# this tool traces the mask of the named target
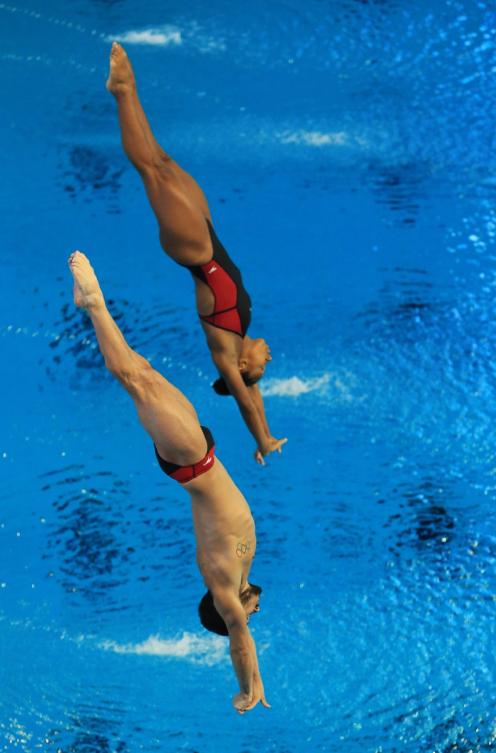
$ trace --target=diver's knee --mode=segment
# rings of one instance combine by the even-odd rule
[[[140,357],[124,363],[122,362],[115,363],[111,362],[106,363],[107,368],[112,374],[125,388],[129,392],[134,395],[146,391],[154,377],[155,372],[147,360]]]
[[[157,151],[143,159],[139,164],[138,169],[144,181],[161,182],[169,182],[177,179],[177,174],[174,168],[174,164],[172,159],[162,151]]]

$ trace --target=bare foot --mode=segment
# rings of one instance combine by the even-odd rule
[[[116,96],[120,94],[135,88],[135,78],[131,64],[125,51],[121,45],[115,42],[112,45],[110,56],[110,70],[106,85],[107,89]]]
[[[87,257],[81,251],[75,251],[69,258],[68,262],[70,270],[74,279],[74,303],[81,308],[89,309],[104,304],[104,298],[94,271]]]

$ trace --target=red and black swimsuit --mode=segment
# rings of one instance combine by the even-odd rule
[[[187,267],[195,277],[205,283],[213,293],[215,302],[213,312],[207,315],[199,315],[202,320],[214,326],[234,333],[244,338],[251,320],[251,300],[243,285],[240,271],[232,261],[217,237],[210,221],[206,218],[213,250],[213,255],[210,261],[201,265],[195,265]]]
[[[159,455],[155,445],[155,453],[159,464],[164,473],[180,483],[186,483],[208,471],[213,467],[215,460],[214,456],[215,450],[215,441],[210,431],[207,427],[201,426],[207,445],[207,452],[201,460],[194,464],[186,466],[182,466],[168,462]]]

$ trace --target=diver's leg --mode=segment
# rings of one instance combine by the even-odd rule
[[[110,72],[107,87],[116,97],[122,142],[126,154],[141,176],[151,205],[159,224],[161,241],[165,251],[177,261],[184,264],[198,264],[210,259],[211,249],[205,218],[210,216],[207,203],[202,191],[191,176],[184,172],[156,142],[138,98],[133,72],[126,54],[121,45],[113,44],[110,61]]]
[[[115,72],[118,82],[127,81],[133,90],[133,104],[143,132],[150,147],[154,149],[159,156],[168,161],[175,167],[182,178],[186,188],[192,199],[202,212],[203,215],[210,217],[208,202],[204,193],[194,178],[166,153],[161,145],[157,142],[143,108],[138,94],[133,70],[126,52],[119,43],[114,43],[112,47],[110,62],[111,73]],[[108,87],[112,92],[112,74],[108,83]]]
[[[205,441],[194,408],[182,393],[151,367],[148,361],[130,348],[106,307],[104,298],[95,274],[87,257],[80,252],[76,252],[69,258],[69,266],[74,279],[74,301],[78,306],[86,309],[93,323],[100,348],[107,367],[123,386],[134,400],[141,422],[152,438],[161,456],[179,465],[188,465],[197,461],[205,451]]]

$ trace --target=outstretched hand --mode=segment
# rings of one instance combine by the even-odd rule
[[[254,680],[251,698],[248,694],[242,693],[236,694],[233,699],[233,705],[239,714],[243,714],[247,711],[251,710],[260,702],[266,708],[271,708],[270,704],[267,701],[265,696],[264,687],[261,678]]]
[[[264,457],[271,453],[276,451],[282,454],[282,447],[288,440],[287,438],[279,439],[273,438],[275,437],[270,437],[267,441],[262,449],[258,447],[254,455],[256,462],[262,465],[265,465]]]

